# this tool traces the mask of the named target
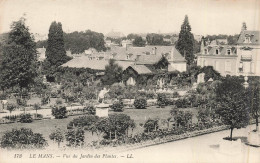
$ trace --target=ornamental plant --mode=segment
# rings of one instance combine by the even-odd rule
[[[167,106],[168,102],[166,95],[167,94],[159,93],[157,97],[157,103],[159,107],[162,107]]]
[[[111,105],[111,109],[115,111],[116,112],[122,112],[123,110],[123,108],[124,106],[122,101],[117,101],[112,104],[114,105]]]
[[[57,129],[49,135],[49,138],[55,142],[59,143],[58,144],[58,147],[60,147],[60,143],[63,142],[64,138],[63,134],[60,128]]]
[[[33,133],[31,129],[27,128],[21,128],[19,129],[12,129],[12,131],[8,131],[2,136],[0,144],[1,148],[12,149],[41,149],[47,146],[48,146],[47,142],[43,136],[42,135],[42,134],[37,133]]]
[[[55,118],[56,119],[62,119],[67,117],[67,114],[66,116],[67,112],[66,107],[62,106],[57,107],[59,106],[55,106],[53,107],[52,108],[52,114]]]
[[[31,114],[21,114],[20,117],[20,122],[23,123],[31,123],[33,120]]]
[[[68,143],[67,145],[71,147],[75,147],[82,146],[84,142],[85,134],[84,130],[80,128],[75,128],[77,129],[72,129],[67,131],[65,135],[66,139],[66,140]]]
[[[147,100],[146,99],[141,97],[142,98],[136,98],[134,102],[134,105],[136,109],[146,109],[147,105]]]

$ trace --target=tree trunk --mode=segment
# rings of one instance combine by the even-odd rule
[[[231,128],[230,137],[230,141],[232,141],[233,128]]]
[[[110,134],[110,141],[111,139],[111,131],[109,132]]]
[[[259,124],[258,120],[258,117],[256,117],[256,131],[260,131],[259,130],[258,122]]]

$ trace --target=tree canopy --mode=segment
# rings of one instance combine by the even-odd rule
[[[146,41],[142,39],[143,38],[139,36],[135,38],[133,42],[133,45],[137,47],[144,47],[146,42]]]
[[[184,56],[187,61],[187,64],[190,65],[194,60],[194,49],[193,51],[194,45],[194,37],[192,33],[191,32],[191,27],[188,20],[188,16],[186,15],[179,34],[179,38],[176,45],[176,49]]]
[[[66,55],[66,54],[64,42],[63,32],[62,28],[62,24],[59,22],[54,21],[50,26],[49,31],[47,43],[46,54],[46,59],[44,63],[44,68],[47,79],[50,78],[55,78],[57,74],[57,70],[59,66],[67,62],[71,58]]]
[[[122,78],[122,76],[123,70],[121,66],[119,66],[116,62],[115,64],[115,60],[111,59],[109,60],[109,64],[105,66],[105,73],[101,80],[104,85],[112,85],[114,83],[120,82]]]
[[[0,68],[1,76],[0,81],[2,89],[17,86],[22,89],[23,88],[28,88],[34,83],[34,79],[36,76],[36,56],[37,58],[36,45],[34,39],[31,35],[28,28],[25,24],[25,18],[21,17],[19,21],[13,22],[11,26],[11,30],[8,34],[8,38],[3,45],[2,49],[2,53],[3,57],[1,61]]]
[[[240,79],[236,77],[230,77],[228,76],[217,87],[216,92],[217,110],[217,114],[221,117],[221,121],[226,125],[228,125],[231,131],[230,136],[230,140],[232,140],[232,133],[234,128],[239,128],[244,127],[248,124],[249,120],[249,106],[248,106],[246,101],[244,98],[246,94],[245,93],[244,88]]]
[[[147,43],[150,45],[163,45],[167,46],[170,45],[170,42],[164,41],[163,39],[163,35],[154,33],[148,33],[146,37]]]

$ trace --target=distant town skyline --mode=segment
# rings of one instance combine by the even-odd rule
[[[246,23],[249,30],[259,30],[260,26],[259,22],[260,18],[260,11],[259,13],[260,4],[259,0],[198,0],[139,0],[100,0],[98,1],[90,0],[25,0],[21,1],[17,0],[2,0],[0,3],[0,33],[9,32],[12,21],[16,21],[26,13],[26,23],[29,27],[31,33],[37,33],[41,35],[47,35],[51,21],[58,21],[62,23],[64,32],[83,31],[90,29],[90,30],[106,34],[113,30],[121,32],[125,35],[132,33],[179,33],[182,24],[185,16],[188,15],[193,34],[200,35],[226,34],[231,35],[240,33],[243,21]]]

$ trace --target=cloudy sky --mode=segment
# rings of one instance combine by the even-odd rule
[[[248,29],[255,30],[260,29],[259,19],[260,21],[260,0],[0,0],[0,34],[9,30],[11,22],[18,20],[26,12],[27,23],[32,33],[47,34],[51,22],[55,20],[62,22],[64,32],[81,31],[89,29],[106,34],[112,30],[122,32],[126,35],[130,33],[136,33],[159,32],[163,33],[172,32],[179,32],[182,23],[185,15],[187,14],[194,34],[232,34],[239,33],[241,28],[242,22],[246,22]]]

